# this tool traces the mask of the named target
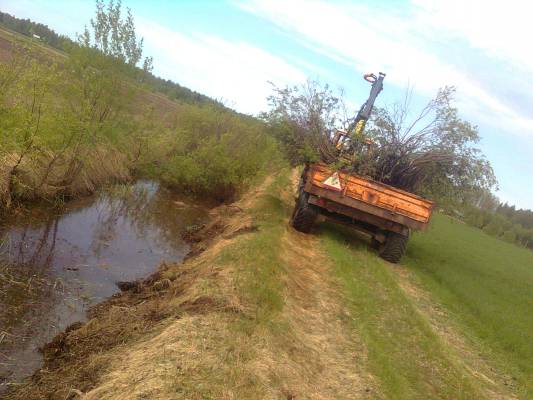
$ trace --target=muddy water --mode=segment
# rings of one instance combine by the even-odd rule
[[[85,320],[88,308],[119,291],[115,282],[133,280],[147,276],[154,272],[162,261],[181,261],[190,249],[181,236],[188,227],[204,223],[207,217],[206,209],[189,204],[151,181],[142,181],[127,187],[116,187],[98,196],[73,202],[59,212],[40,209],[35,210],[29,215],[10,221],[1,228],[0,260],[0,391],[30,375],[41,366],[42,359],[39,348],[72,323]]]

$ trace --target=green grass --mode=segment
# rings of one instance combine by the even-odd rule
[[[276,329],[280,322],[277,318],[283,309],[285,303],[284,298],[285,285],[281,277],[286,271],[280,256],[281,240],[286,229],[285,218],[289,211],[286,204],[281,200],[280,195],[281,190],[288,185],[288,175],[285,171],[277,176],[267,189],[265,194],[260,195],[257,203],[250,212],[257,230],[253,235],[243,236],[221,252],[218,260],[222,265],[227,264],[236,266],[239,271],[238,282],[239,295],[243,298],[245,303],[253,305],[255,312],[254,318],[244,318],[239,326],[250,332],[260,325]]]
[[[453,399],[481,399],[478,383],[471,380],[462,368],[454,361],[429,325],[415,310],[410,300],[398,285],[397,280],[390,266],[378,258],[375,253],[367,249],[367,245],[358,235],[347,229],[326,224],[321,227],[320,236],[324,251],[328,254],[334,265],[336,275],[344,289],[344,295],[351,317],[350,322],[355,334],[360,336],[368,351],[368,368],[377,379],[383,396],[389,399],[428,399],[432,398]]]
[[[434,217],[428,233],[416,234],[409,244],[408,253],[404,263],[416,273],[422,283],[450,312],[462,325],[466,334],[476,340],[493,354],[517,380],[524,398],[533,398],[533,252],[502,241],[489,236],[477,229],[467,226],[445,216],[438,214]]]
[[[417,280],[439,305],[443,305],[451,322],[480,355],[504,375],[510,390],[518,393],[521,398],[532,398],[533,358],[533,252],[493,238],[478,230],[442,215],[436,214],[427,233],[416,233],[410,242],[402,267],[414,272]],[[393,266],[380,260],[357,233],[336,225],[324,224],[318,230],[324,248],[333,262],[336,274],[344,289],[344,294],[353,319],[353,328],[367,346],[370,371],[377,377],[386,398],[433,398],[474,399],[481,398],[482,382],[472,380],[461,365],[432,330],[428,323],[415,309],[415,305],[399,286]]]
[[[280,254],[281,240],[287,228],[285,218],[289,210],[280,197],[281,190],[288,185],[288,174],[284,171],[269,185],[265,192],[259,195],[252,209],[245,212],[250,213],[257,231],[252,233],[238,236],[214,258],[213,263],[222,266],[230,266],[235,272],[235,287],[237,296],[246,307],[246,312],[226,315],[229,334],[207,338],[207,342],[213,339],[212,346],[217,346],[217,357],[220,357],[219,368],[214,364],[197,370],[192,380],[180,378],[176,389],[183,398],[195,398],[216,399],[224,397],[221,393],[235,393],[236,397],[245,399],[268,398],[268,389],[247,369],[252,360],[259,359],[258,349],[267,346],[268,341],[275,341],[278,348],[285,348],[291,344],[287,343],[288,325],[282,314],[285,304],[286,279],[282,279],[287,271]]]

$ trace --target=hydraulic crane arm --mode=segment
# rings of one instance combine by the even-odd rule
[[[370,116],[376,99],[379,94],[383,88],[383,81],[386,75],[385,73],[379,72],[379,76],[377,77],[373,74],[365,74],[364,79],[372,84],[372,85],[369,97],[365,103],[362,106],[357,115],[355,119],[349,127],[347,131],[349,133],[355,129],[355,135],[358,136],[362,134],[365,125]]]

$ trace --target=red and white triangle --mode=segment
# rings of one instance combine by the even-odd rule
[[[324,181],[323,181],[322,185],[328,188],[329,189],[337,191],[342,191],[342,188],[339,175],[338,172],[335,172]]]

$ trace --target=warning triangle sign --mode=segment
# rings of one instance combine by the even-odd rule
[[[323,185],[329,189],[337,191],[342,191],[342,188],[338,172],[335,172],[322,183]]]

